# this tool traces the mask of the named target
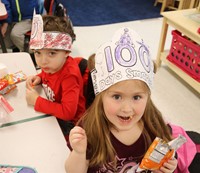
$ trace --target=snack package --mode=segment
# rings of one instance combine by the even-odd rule
[[[1,79],[0,80],[0,92],[2,90],[9,85],[7,80]]]
[[[8,121],[8,114],[9,114],[13,111],[15,110],[13,108],[2,95],[0,95],[0,126]]]
[[[4,77],[0,79],[0,94],[3,95],[4,95],[15,89],[17,87],[16,84],[22,81],[26,80],[27,76],[21,71],[20,71],[18,72],[17,72],[13,74],[8,74],[4,76]]]
[[[163,164],[165,162],[169,159],[175,156],[175,152],[180,146],[186,142],[186,138],[184,136],[180,135],[178,137],[169,142],[168,143],[161,139],[157,137],[155,139],[150,146],[142,160],[137,170],[137,172],[139,172],[145,170],[156,170],[160,168]]]
[[[21,71],[20,71],[18,72],[17,72],[13,74],[9,74],[5,75],[3,79],[7,80],[9,84],[15,84],[20,82],[26,80],[27,76]]]
[[[0,90],[0,94],[3,95],[4,95],[15,89],[17,86],[14,84],[10,85],[8,85],[2,89]]]

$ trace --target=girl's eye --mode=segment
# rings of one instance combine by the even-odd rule
[[[112,97],[116,100],[118,100],[122,97],[119,95],[115,95]]]
[[[141,96],[137,95],[133,97],[134,100],[138,100],[141,99]]]

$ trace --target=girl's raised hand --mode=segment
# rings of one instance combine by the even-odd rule
[[[87,137],[85,133],[85,130],[82,128],[78,126],[75,126],[70,132],[69,138],[70,144],[74,152],[81,154],[86,153],[87,145]]]

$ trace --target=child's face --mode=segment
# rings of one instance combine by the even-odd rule
[[[41,49],[39,50],[35,50],[34,53],[37,65],[41,68],[44,72],[52,74],[60,70],[63,66],[66,60],[66,58],[69,54],[69,53],[63,50],[45,49]]]
[[[107,90],[105,92],[103,96],[103,105],[106,116],[110,122],[116,126],[118,130],[123,131],[131,131],[135,126],[139,125],[138,123],[141,118],[143,115],[147,102],[149,96],[147,87],[145,86],[144,82],[137,80],[124,80],[126,81],[119,82],[112,86]]]

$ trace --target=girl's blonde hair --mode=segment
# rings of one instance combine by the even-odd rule
[[[103,95],[106,91],[103,91],[96,96],[94,101],[90,107],[86,111],[83,117],[79,120],[78,125],[81,125],[85,129],[88,140],[88,149],[89,149],[88,153],[90,157],[89,165],[90,167],[95,166],[103,165],[104,164],[108,166],[107,163],[111,160],[115,160],[115,156],[116,154],[115,150],[112,145],[110,138],[110,129],[114,127],[115,128],[113,124],[108,120],[104,112],[102,99]],[[147,85],[144,82],[143,84],[149,94],[149,96],[145,110],[144,114],[141,119],[140,122],[144,125],[144,129],[142,133],[144,137],[146,146],[146,151],[152,142],[149,131],[155,136],[159,137],[167,141],[169,141],[172,139],[170,131],[165,122],[160,111],[156,107],[153,103],[151,99],[150,91]],[[94,53],[88,60],[90,65],[94,64]]]

